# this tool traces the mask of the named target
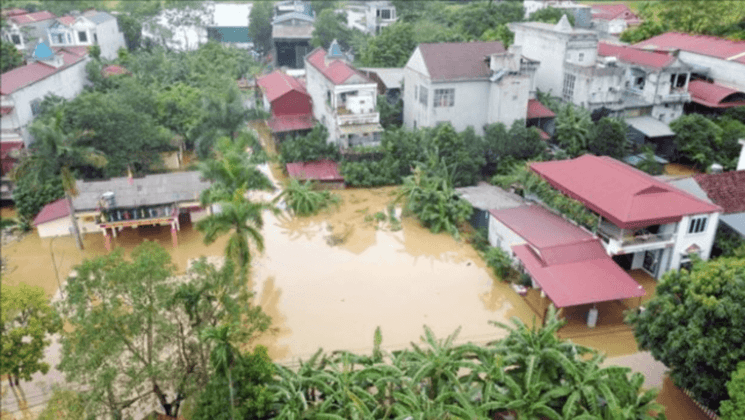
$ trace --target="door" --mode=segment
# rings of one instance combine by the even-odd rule
[[[643,264],[643,268],[656,278],[663,249],[659,249],[657,250],[650,250],[645,252]]]

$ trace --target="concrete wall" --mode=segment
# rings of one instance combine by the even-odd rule
[[[70,236],[72,227],[69,216],[65,216],[58,219],[46,222],[37,226],[37,234],[42,238],[60,236]],[[78,224],[82,235],[90,233],[101,233],[100,229],[96,223],[94,217],[96,214],[95,212],[77,213]]]
[[[684,51],[680,51],[679,55],[679,59],[686,63],[710,68],[709,69],[709,75],[715,82],[729,86],[745,92],[745,64],[734,61],[729,61],[713,57]]]
[[[68,99],[72,99],[78,95],[83,89],[87,81],[87,77],[85,67],[90,58],[86,58],[75,64],[44,79],[18,90],[9,96],[15,105],[14,112],[17,116],[17,121],[20,126],[26,126],[33,118],[30,102],[35,99],[43,100],[44,96],[48,94],[53,94]],[[17,127],[7,127],[10,128],[19,128]]]
[[[68,28],[61,25],[57,25],[49,30],[50,37],[50,46],[91,46],[97,43],[101,49],[101,57],[110,60],[117,58],[117,53],[119,49],[126,46],[123,33],[119,31],[117,20],[113,19],[109,20],[97,25],[85,18],[81,18],[74,23],[72,27]],[[56,41],[54,34],[61,34],[65,35],[64,43],[60,43]],[[86,32],[85,41],[80,39],[79,32]]]
[[[669,270],[674,270],[679,269],[681,260],[687,248],[695,244],[701,249],[699,256],[704,260],[708,260],[711,252],[719,220],[719,213],[713,213],[709,214],[705,214],[689,216],[684,216],[678,225],[677,237],[670,261]],[[688,231],[691,219],[704,216],[708,216],[705,230],[701,233],[689,234]]]
[[[561,96],[564,76],[564,69],[563,64],[565,59],[566,47],[566,41],[559,35],[546,30],[539,30],[519,25],[513,25],[511,28],[515,34],[515,45],[520,45],[524,56],[530,59],[540,61],[540,65],[536,72],[535,79],[536,87],[544,92],[550,92],[555,96]]]
[[[330,109],[327,105],[327,92],[331,92],[332,100],[334,95],[334,85],[317,69],[306,60],[305,64],[306,74],[306,89],[311,97],[313,114],[314,118],[326,126],[329,132],[328,142],[335,142],[338,140],[334,124],[334,119]]]
[[[408,129],[413,129],[415,120],[417,128],[423,125],[427,126],[428,122],[425,118],[427,117],[422,105],[418,101],[418,97],[415,92],[419,85],[429,85],[430,81],[429,74],[421,53],[418,47],[411,56],[404,69],[404,95],[403,99],[404,105],[403,114],[404,124]]]
[[[514,258],[512,246],[523,244],[527,242],[521,237],[498,220],[489,213],[489,218],[488,237],[490,245],[494,247],[500,247],[509,255]]]
[[[101,48],[101,57],[111,60],[116,59],[119,48],[126,48],[126,45],[123,33],[120,30],[116,19],[111,19],[97,26],[95,30],[98,38],[98,43]]]
[[[487,120],[483,124],[503,123],[509,128],[513,122],[520,119],[525,120],[527,116],[527,108],[530,97],[531,85],[531,78],[528,74],[513,76],[506,76],[497,83],[491,82],[483,82],[490,90]],[[479,135],[483,135],[483,130],[481,126],[476,130]]]

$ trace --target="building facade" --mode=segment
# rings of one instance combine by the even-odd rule
[[[377,83],[367,78],[348,63],[335,39],[331,44],[328,54],[323,48],[317,48],[305,57],[307,91],[312,99],[314,117],[328,128],[329,136],[328,141],[337,144],[342,148],[360,146],[377,145],[380,141],[380,134],[383,130],[380,124],[380,116],[377,110]]]
[[[110,60],[116,59],[118,49],[127,47],[122,33],[119,28],[116,18],[108,13],[94,10],[89,10],[82,14],[68,15],[59,18],[47,28],[48,37],[52,47],[61,47],[80,46],[89,47],[97,44],[101,50],[101,57]]]
[[[301,69],[304,65],[304,58],[311,49],[310,42],[314,27],[314,17],[308,14],[297,12],[288,12],[275,17],[272,23],[272,44],[273,48],[272,55],[275,67],[287,67],[293,69]]]
[[[524,58],[518,46],[506,51],[500,42],[419,44],[404,68],[404,123],[407,128],[433,127],[442,122],[449,122],[458,132],[472,126],[480,136],[484,131],[484,126],[499,122],[509,126],[515,121],[526,118],[529,98],[534,89],[534,74],[539,62]]]
[[[293,77],[276,70],[271,73],[257,79],[257,85],[261,88],[262,99],[264,110],[271,114],[268,125],[277,138],[283,138],[289,135],[301,134],[313,128],[314,123],[313,119],[311,98],[303,84]]]
[[[57,16],[47,11],[41,11],[30,13],[22,9],[11,9],[3,14],[7,24],[2,31],[2,36],[6,41],[10,42],[20,50],[33,50],[39,40],[48,44],[49,40],[46,30],[55,20]]]
[[[394,7],[390,1],[369,1],[364,3],[365,10],[364,21],[365,32],[369,34],[375,35],[379,33],[381,29],[394,23],[397,19],[395,5]]]

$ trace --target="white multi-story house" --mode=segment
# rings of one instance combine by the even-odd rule
[[[390,25],[396,21],[397,19],[395,6],[389,1],[369,1],[364,3],[364,22],[365,32],[369,34],[375,35],[379,33],[381,29]]]
[[[86,46],[98,45],[101,50],[101,57],[110,60],[116,58],[118,50],[125,47],[124,35],[119,28],[116,18],[108,13],[94,10],[89,10],[82,14],[68,15],[59,18],[47,28],[51,47]]]
[[[442,122],[449,122],[458,132],[472,126],[480,136],[484,131],[484,126],[499,122],[509,126],[516,120],[526,119],[530,93],[534,91],[533,80],[538,61],[523,58],[519,47],[514,47],[506,52],[501,42],[487,42],[420,44],[409,59],[404,70],[404,123],[407,128],[432,127]]]
[[[380,124],[380,118],[377,108],[377,83],[367,78],[348,63],[336,40],[331,43],[328,54],[323,48],[317,48],[305,57],[306,80],[307,90],[311,97],[313,106],[313,117],[327,127],[329,134],[328,142],[337,144],[342,148],[364,145],[377,145],[380,140],[380,134],[383,130]]]
[[[619,265],[628,270],[641,268],[657,279],[666,272],[690,265],[692,253],[704,260],[709,258],[722,208],[707,201],[695,197],[632,167],[608,157],[585,155],[574,159],[532,163],[530,168],[555,188],[582,203],[586,208],[600,216],[597,232],[606,251]]]
[[[592,8],[592,19],[593,27],[600,31],[601,33],[616,36],[628,28],[641,24],[641,19],[624,4],[595,4],[591,6]]]
[[[527,18],[533,13],[539,10],[550,7],[559,8],[557,7],[565,6],[569,7],[577,5],[577,2],[573,0],[523,0],[523,5],[525,12],[525,18]]]
[[[3,16],[6,20],[6,25],[2,31],[2,35],[5,40],[12,43],[20,50],[33,49],[39,40],[48,42],[46,30],[48,26],[52,24],[57,17],[53,14],[47,11],[41,11],[29,13],[22,9],[12,9],[4,12]]]

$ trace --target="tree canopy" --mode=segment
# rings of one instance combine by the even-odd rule
[[[0,40],[0,73],[4,73],[23,65],[23,56],[13,44],[4,39]]]
[[[342,13],[337,13],[331,8],[325,8],[318,14],[314,23],[314,28],[310,42],[312,46],[327,49],[333,40],[336,39],[344,50],[350,49],[352,42],[352,34],[354,30],[346,27],[346,14]]]
[[[734,257],[721,257],[707,262],[696,260],[691,270],[668,271],[657,285],[655,296],[647,302],[646,309],[640,313],[632,312],[627,319],[633,326],[636,339],[640,349],[650,350],[655,359],[665,364],[670,370],[670,376],[678,386],[689,390],[697,400],[714,410],[719,409],[720,402],[727,399],[726,382],[739,361],[745,360],[745,325],[741,321],[745,316],[745,259]]]
[[[745,418],[745,361],[741,361],[737,366],[737,368],[731,375],[731,379],[726,385],[728,392],[729,399],[722,402],[720,410],[722,420],[735,420]]]
[[[84,386],[83,399],[95,414],[107,413],[121,419],[127,408],[142,402],[158,403],[166,414],[177,416],[182,402],[207,384],[212,370],[208,360],[213,345],[201,339],[203,330],[222,323],[240,322],[239,338],[243,343],[268,327],[269,320],[259,307],[250,306],[250,294],[236,275],[232,262],[227,260],[220,270],[202,260],[197,262],[181,281],[173,281],[175,269],[167,252],[154,242],[146,242],[132,250],[132,260],[126,260],[120,248],[110,254],[85,261],[75,268],[75,274],[68,279],[65,299],[60,302],[58,309],[71,325],[71,332],[63,332],[60,370],[66,374],[67,380]]]
[[[57,333],[62,325],[58,316],[48,302],[48,298],[41,287],[34,287],[21,283],[17,286],[3,285],[0,297],[0,334],[2,338],[2,351],[0,359],[0,375],[8,375],[11,385],[19,386],[20,380],[30,381],[33,374],[37,372],[47,373],[50,366],[44,361],[46,348],[51,342],[49,335]]]
[[[249,25],[248,29],[249,35],[254,44],[254,48],[259,54],[263,55],[267,53],[271,50],[272,31],[271,19],[272,21],[273,9],[272,2],[266,1],[262,1],[254,3],[249,16]]]

